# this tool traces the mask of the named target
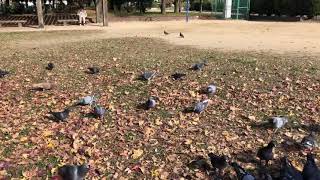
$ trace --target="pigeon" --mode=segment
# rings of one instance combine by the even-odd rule
[[[273,126],[276,130],[275,131],[275,132],[279,129],[283,127],[288,121],[288,119],[284,117],[278,116],[274,116],[276,117],[271,117],[269,121]]]
[[[319,180],[320,178],[320,173],[319,169],[316,164],[315,162],[314,155],[310,153],[308,153],[307,156],[307,160],[304,166],[302,173],[303,179],[308,180]]]
[[[318,147],[318,144],[316,140],[315,133],[316,132],[311,132],[309,135],[304,137],[301,142],[301,146],[304,148],[308,149],[312,149]]]
[[[257,156],[260,160],[260,162],[263,160],[267,161],[266,162],[266,166],[267,166],[269,161],[273,159],[274,154],[273,153],[273,148],[275,147],[275,143],[276,142],[272,141],[267,145],[268,146],[262,147],[258,150]]]
[[[235,171],[237,175],[237,179],[240,180],[255,180],[255,177],[249,173],[245,171],[245,169],[240,166],[240,165],[235,162],[233,162],[229,165],[231,165]]]
[[[0,69],[0,78],[2,78],[9,74],[9,73],[10,72],[6,71]]]
[[[37,83],[32,85],[32,89],[35,90],[42,90],[40,91],[47,90],[52,90],[50,89],[54,88],[55,84],[47,82],[45,83]]]
[[[168,32],[164,30],[164,35],[169,35],[169,33]]]
[[[156,74],[155,72],[144,72],[141,76],[142,79],[148,81],[152,79],[152,77],[153,79]]]
[[[214,85],[209,85],[207,88],[207,94],[215,94],[216,92],[217,87]]]
[[[59,168],[58,170],[58,174],[62,179],[63,180],[84,180],[89,170],[89,166],[85,164],[83,165],[78,166],[74,165],[65,165]]]
[[[207,65],[206,61],[203,62],[194,64],[191,68],[192,70],[199,71],[203,69],[205,65],[206,66]]]
[[[208,155],[210,159],[212,165],[214,169],[219,171],[220,172],[221,172],[226,168],[228,164],[227,161],[227,157],[223,155],[224,156],[219,156],[212,153],[209,153]]]
[[[261,180],[273,180],[272,176],[268,173],[265,172],[261,174]]]
[[[46,68],[47,70],[51,70],[55,67],[53,63],[48,63],[48,64]]]
[[[188,165],[188,167],[192,168],[193,169],[198,169],[202,171],[206,171],[205,172],[210,170],[211,168],[207,161],[206,160],[203,156],[198,156],[194,159],[196,160],[191,161]]]
[[[89,73],[92,74],[96,74],[100,72],[99,68],[97,67],[88,67]]]
[[[75,105],[82,105],[83,106],[88,105],[92,106],[91,105],[96,102],[96,98],[93,94],[93,96],[87,96],[79,100],[77,104]]]
[[[182,73],[175,73],[172,75],[170,76],[175,80],[179,80],[183,79],[184,76],[185,78],[186,74]]]
[[[193,110],[194,112],[199,114],[206,109],[209,103],[209,100],[203,100],[205,101],[198,102],[195,106]]]
[[[93,114],[97,117],[100,117],[98,118],[103,119],[106,112],[106,109],[104,107],[97,105],[95,105],[93,110]]]
[[[184,38],[184,36],[180,31],[180,35],[179,33],[180,38]]]
[[[58,121],[64,121],[69,117],[70,109],[66,108],[68,109],[63,110],[65,111],[59,112],[54,112],[50,111],[50,114]]]
[[[288,159],[287,157],[283,157],[281,160],[281,161],[280,178],[278,179],[285,180],[303,180],[302,174],[296,169]]]
[[[148,98],[148,99],[145,104],[146,108],[146,109],[150,109],[155,107],[156,106],[156,102],[155,98],[152,97]]]

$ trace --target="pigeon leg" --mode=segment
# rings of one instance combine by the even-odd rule
[[[268,166],[268,164],[269,160],[266,160],[265,165],[267,168]]]

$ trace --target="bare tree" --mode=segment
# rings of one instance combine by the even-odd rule
[[[203,0],[200,0],[200,13],[202,13],[203,9]]]
[[[166,0],[161,0],[161,12],[162,14],[166,14]]]

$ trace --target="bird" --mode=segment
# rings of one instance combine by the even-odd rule
[[[212,84],[208,86],[207,89],[207,94],[215,94],[216,92],[217,87],[214,85]]]
[[[141,76],[142,80],[144,80],[148,81],[155,77],[156,73],[154,72],[144,72]]]
[[[235,171],[237,175],[237,179],[240,180],[255,180],[255,177],[249,173],[237,163],[236,162],[232,162],[230,165],[232,166]]]
[[[285,180],[303,180],[303,178],[301,172],[296,169],[292,164],[287,157],[283,157],[281,160],[281,161],[280,178],[278,179]]]
[[[164,35],[169,35],[169,34],[165,29],[164,31]]]
[[[195,106],[193,110],[194,112],[199,114],[206,109],[209,103],[209,100],[203,100],[205,101],[198,102]]]
[[[44,83],[40,83],[32,84],[32,89],[35,90],[42,90],[40,91],[47,90],[52,90],[50,89],[54,88],[55,84],[53,83],[46,82]]]
[[[47,70],[51,70],[56,66],[54,64],[50,62],[51,63],[48,63],[46,68]]]
[[[196,160],[191,161],[188,165],[188,167],[192,168],[193,169],[198,169],[205,172],[210,170],[211,168],[207,161],[206,160],[203,156],[198,156],[194,159]]]
[[[97,99],[96,98],[94,95],[92,96],[87,96],[79,100],[76,104],[77,105],[85,106],[86,105],[90,105],[90,106],[94,103],[95,103]]]
[[[269,123],[271,123],[275,129],[275,132],[279,129],[283,127],[288,121],[289,120],[285,117],[279,116],[274,116],[276,117],[272,117],[269,119]]]
[[[205,65],[206,67],[207,63],[206,61],[203,62],[194,64],[191,68],[192,70],[199,71],[203,69]]]
[[[93,110],[93,114],[97,117],[100,117],[98,118],[103,119],[106,112],[106,109],[103,107],[99,105],[95,105]]]
[[[180,38],[184,38],[184,36],[180,31],[180,35],[179,33]]]
[[[0,68],[0,78],[4,78],[5,76],[9,74],[9,72],[4,70],[1,70]]]
[[[308,149],[312,149],[318,147],[318,142],[317,144],[315,132],[311,132],[311,133],[303,138],[301,142],[301,146],[304,148]]]
[[[94,67],[90,67],[86,68],[88,69],[90,74],[96,74],[100,72],[100,69],[98,67],[92,66]]]
[[[305,164],[303,169],[302,174],[304,180],[319,180],[320,178],[320,172],[318,167],[316,163],[315,164],[315,159],[313,154],[309,153],[307,155],[307,160]]]
[[[227,157],[223,155],[222,156],[216,155],[212,153],[209,153],[208,155],[210,159],[212,167],[216,170],[218,170],[221,175],[221,172],[226,168],[228,164],[227,161]]]
[[[175,80],[179,80],[183,79],[184,76],[185,78],[186,74],[184,73],[177,73],[177,72],[171,75],[171,77]]]
[[[155,107],[156,105],[156,101],[154,97],[149,97],[147,101],[146,100],[145,105],[146,109],[150,109]]]
[[[84,180],[90,168],[89,167],[87,164],[82,164],[84,165],[65,165],[59,168],[58,169],[58,174],[61,178],[63,180]]]
[[[69,117],[70,109],[68,108],[63,111],[59,112],[54,112],[50,111],[50,114],[58,121],[64,121]]]
[[[261,172],[261,180],[273,180],[272,176],[268,173],[267,172],[263,172],[262,174]]]
[[[271,141],[267,146],[263,147],[260,148],[257,153],[257,157],[260,159],[260,163],[263,160],[265,160],[266,163],[265,163],[267,167],[269,161],[273,159],[274,153],[273,154],[273,149],[275,146],[275,141]]]

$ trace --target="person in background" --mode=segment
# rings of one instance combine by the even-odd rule
[[[81,7],[77,14],[79,17],[79,22],[80,26],[85,24],[86,22],[87,13],[85,9],[82,7]]]

